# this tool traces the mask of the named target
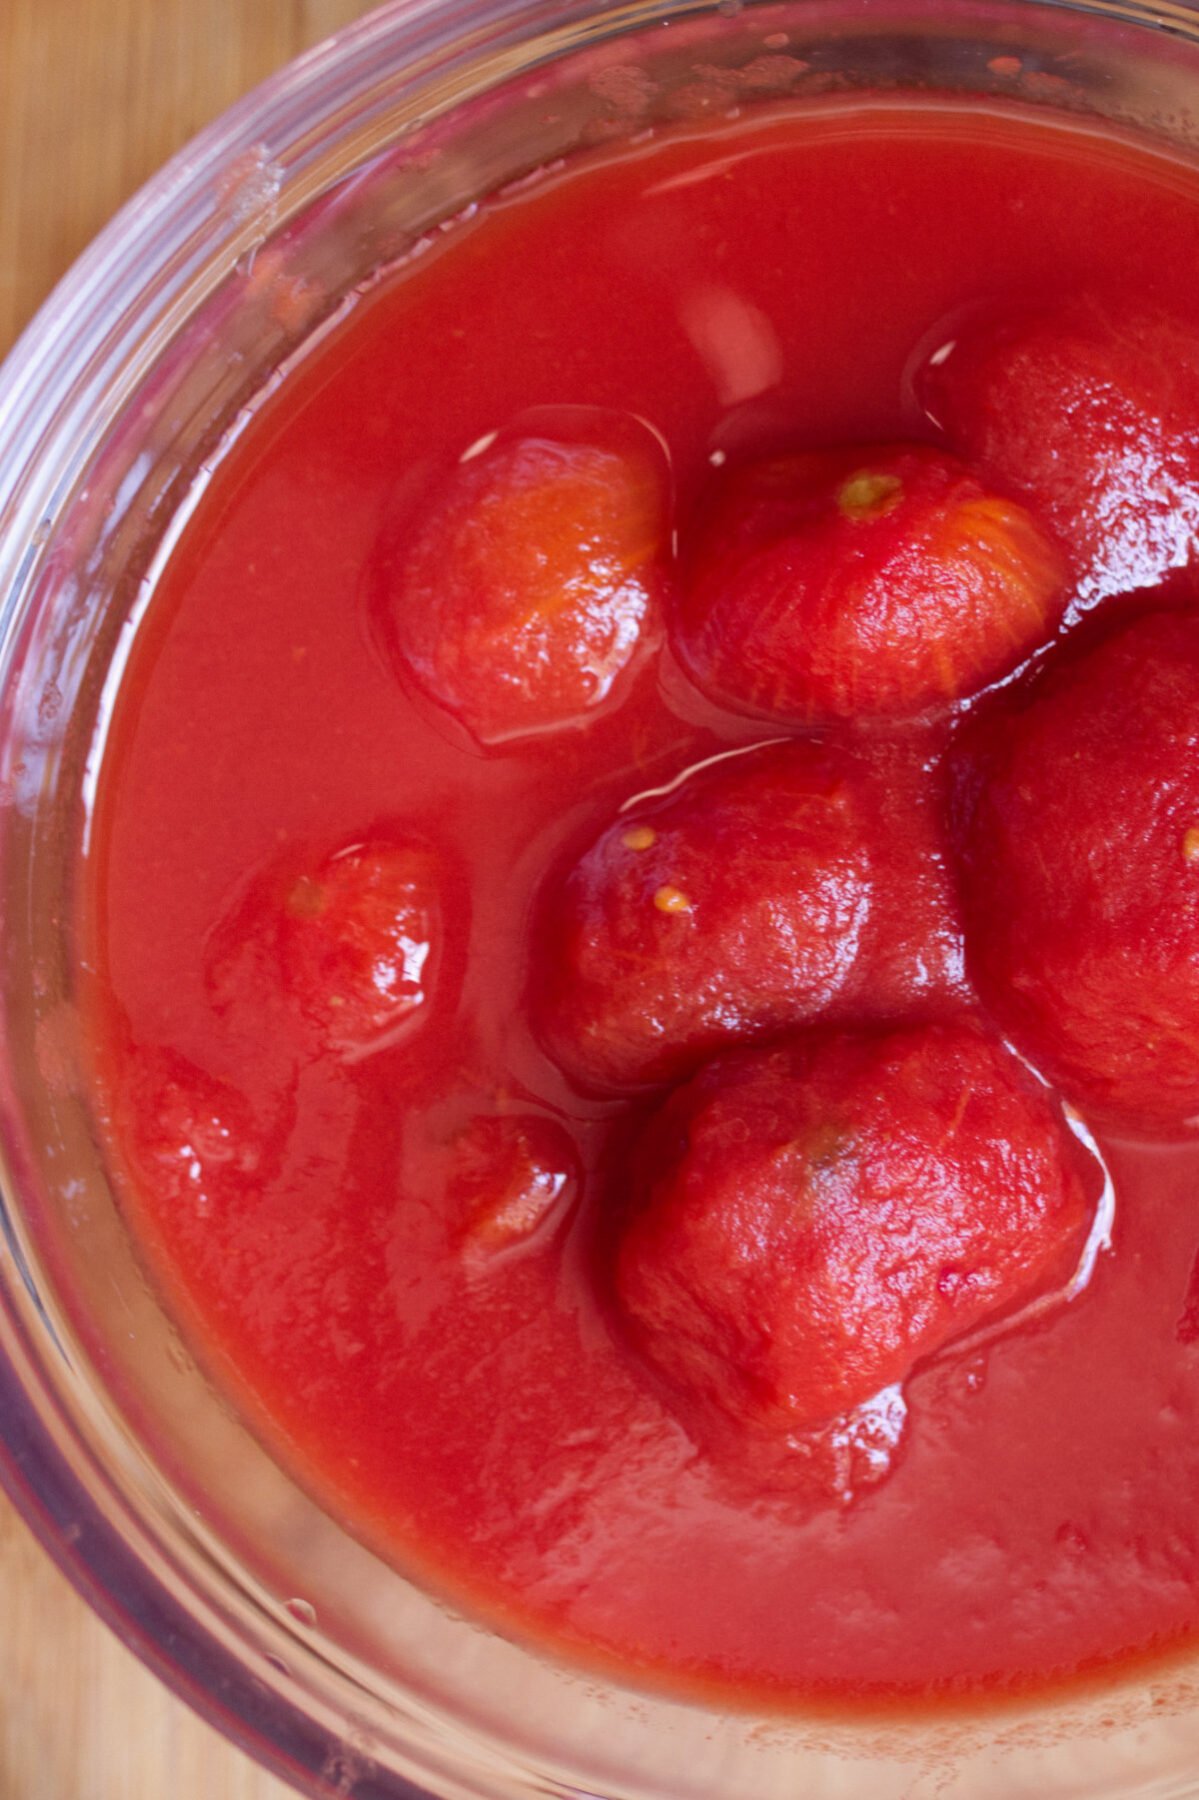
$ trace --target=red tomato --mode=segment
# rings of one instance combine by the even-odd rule
[[[1090,1111],[1136,1129],[1169,1130],[1199,1119],[1199,617],[1158,611],[1123,626],[1085,654],[1067,659],[1010,702],[985,726],[964,840],[964,894],[971,965],[985,998],[1012,1036],[1062,1089]]]
[[[802,1038],[714,1063],[669,1099],[642,1143],[646,1180],[619,1243],[615,1273],[618,1303],[635,1345],[682,1399],[756,1431],[785,1436],[847,1413],[908,1374],[916,1362],[988,1316],[1070,1273],[1081,1249],[1087,1216],[1083,1154],[1044,1091],[1015,1057],[969,1023],[910,1027],[882,1034]]]
[[[1199,332],[1175,319],[1123,305],[1109,308],[1094,299],[1070,299],[1047,311],[984,316],[965,326],[923,369],[917,381],[925,407],[959,452],[1038,509],[1069,551],[1080,596],[1085,602],[1157,585],[1171,571],[1192,565],[1199,522]]]
[[[348,1058],[382,1046],[411,1024],[427,1000],[439,947],[440,905],[432,853],[417,845],[376,842],[345,849],[293,883],[285,898],[281,942],[285,984],[294,1003],[330,1047]]]
[[[1053,632],[1065,604],[1066,563],[1059,549],[1023,505],[990,491],[956,459],[920,446],[884,445],[793,456],[743,467],[720,481],[704,502],[704,518],[688,554],[689,573],[679,606],[677,641],[681,656],[701,686],[737,707],[790,721],[909,716],[961,699],[1014,668]]]
[[[617,816],[551,897],[536,972],[536,1007],[546,1045],[567,1070],[587,1085],[618,1087],[677,1077],[723,1046],[827,1017],[885,1016],[960,991],[960,938],[942,851],[937,789],[911,750],[879,745],[872,759],[827,743],[793,741],[704,766],[664,796],[650,796]]]
[[[457,466],[416,528],[399,544],[386,579],[391,617],[402,658],[419,684],[485,744],[574,720],[603,703],[642,645],[658,635],[669,529],[667,471],[664,456],[648,432],[634,422],[586,408],[591,436],[501,436],[484,451]]]
[[[141,1181],[182,1213],[202,1220],[259,1193],[274,1171],[267,1138],[248,1101],[233,1086],[209,1075],[181,1055],[164,1050],[134,1054],[116,1104],[127,1149]]]
[[[371,839],[310,863],[290,853],[254,877],[210,937],[205,979],[215,1007],[263,1060],[286,1060],[298,1049],[327,1050],[349,1061],[394,1042],[420,1021],[438,974],[444,937],[440,873],[434,853],[420,842]]]
[[[562,1219],[577,1195],[579,1179],[578,1155],[566,1131],[547,1118],[532,1116],[479,1116],[455,1141],[451,1149],[446,1206],[458,1222],[456,1236],[466,1257],[481,1261],[528,1242],[539,1235],[551,1217]]]

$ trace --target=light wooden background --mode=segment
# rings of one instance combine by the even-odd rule
[[[236,97],[304,48],[369,10],[367,0],[0,0],[0,354],[6,349],[61,274],[113,211],[181,144]],[[285,1800],[290,1791],[258,1770],[165,1691],[85,1608],[0,1498],[0,1800]]]

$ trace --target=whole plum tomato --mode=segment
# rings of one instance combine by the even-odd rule
[[[479,1115],[449,1146],[445,1205],[456,1222],[455,1237],[465,1258],[477,1266],[542,1236],[550,1220],[563,1218],[577,1195],[580,1178],[578,1153],[562,1126],[542,1116]]]
[[[179,1054],[166,1049],[129,1051],[124,1079],[113,1100],[126,1147],[141,1183],[168,1203],[184,1224],[190,1218],[201,1222],[232,1208],[242,1209],[261,1191],[272,1166],[277,1132],[265,1129],[250,1101],[233,1086],[210,1075]]]
[[[955,458],[920,445],[880,445],[806,454],[750,464],[718,477],[703,503],[703,520],[690,544],[676,618],[676,649],[698,684],[718,698],[761,715],[799,722],[913,716],[953,702],[1011,671],[1051,634],[1064,608],[1067,567],[1059,547],[1021,504],[989,490]]]
[[[1193,565],[1199,521],[1199,332],[1171,317],[1088,299],[1067,299],[1049,310],[982,315],[964,325],[926,363],[916,379],[927,412],[961,454],[1037,508],[1068,550],[1080,598],[1086,603],[1159,584],[1172,571]]]
[[[431,852],[416,844],[371,842],[343,849],[297,879],[285,898],[281,945],[286,984],[295,1002],[332,1048],[350,1057],[391,1041],[426,1002],[440,930],[440,902]]]
[[[573,720],[602,703],[641,645],[659,636],[669,534],[669,482],[665,458],[656,441],[638,421],[592,408],[569,408],[546,416],[543,430],[502,435],[454,468],[416,522],[395,539],[384,576],[389,617],[401,657],[418,684],[484,744],[530,733]]]
[[[210,936],[206,966],[207,987],[217,1009],[256,1040],[275,1040],[271,1048],[285,1053],[290,1023],[299,1023],[308,1041],[349,1061],[394,1042],[418,1022],[439,973],[444,934],[440,868],[433,850],[416,839],[374,837],[313,860],[290,852],[255,875]]]
[[[1159,611],[1143,615],[1045,673],[972,733],[964,763],[963,883],[970,968],[985,1000],[1016,1042],[1057,1085],[1088,1112],[1139,1131],[1171,1130],[1199,1119],[1199,616]]]
[[[623,810],[549,896],[540,943],[533,1008],[547,1049],[577,1081],[603,1090],[677,1078],[719,1048],[823,1018],[882,1017],[961,994],[962,948],[943,841],[938,781],[911,745],[878,743],[868,753],[817,741],[796,741],[719,759]]]
[[[871,1034],[814,1034],[714,1062],[670,1097],[648,1128],[637,1155],[644,1176],[616,1248],[614,1291],[633,1344],[687,1404],[757,1432],[784,1437],[848,1413],[907,1375],[916,1362],[993,1313],[1072,1275],[1085,1239],[1089,1208],[1085,1155],[1041,1086],[1017,1058],[971,1023],[942,1023]]]

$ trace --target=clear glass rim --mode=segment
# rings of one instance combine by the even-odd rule
[[[101,441],[113,418],[112,394],[134,338],[160,344],[261,232],[261,221],[238,210],[236,177],[281,179],[303,204],[307,143],[315,128],[350,134],[394,102],[397,68],[405,79],[470,56],[483,31],[490,49],[552,33],[558,42],[597,10],[581,0],[390,0],[270,78],[193,139],[119,211],[48,298],[0,368],[0,669],[20,616],[26,576],[46,520]],[[354,1794],[363,1800],[428,1800],[428,1793],[395,1773],[379,1776],[344,1759],[343,1737],[260,1682],[172,1594],[97,1506],[46,1428],[40,1403],[53,1408],[52,1392],[39,1393],[41,1364],[0,1280],[0,1483],[48,1553],[98,1614],[172,1690],[263,1765],[314,1794]],[[1031,8],[1119,22],[1199,40],[1199,6],[1146,0],[1030,0]],[[37,1301],[6,1211],[6,1195],[20,1187],[6,1166],[0,1186],[0,1253]],[[714,7],[649,0],[626,10],[642,28],[660,17],[707,15]],[[953,0],[961,12],[990,10]]]

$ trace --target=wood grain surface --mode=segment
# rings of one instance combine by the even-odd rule
[[[300,51],[369,10],[366,0],[0,0],[0,354],[9,345],[67,267],[116,208],[180,145],[248,88]],[[160,1686],[89,1612],[0,1497],[0,1800],[283,1800],[290,1791],[255,1767]]]

